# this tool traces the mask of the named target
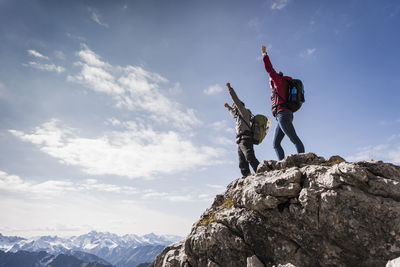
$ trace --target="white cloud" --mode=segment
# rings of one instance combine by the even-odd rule
[[[136,194],[137,192],[136,188],[127,186],[123,187],[117,185],[100,183],[95,179],[87,179],[85,183],[79,184],[77,185],[79,189],[84,189],[90,191],[96,191],[114,193],[121,194],[119,193],[132,194]]]
[[[388,141],[390,142],[395,141],[395,140],[400,138],[400,134],[394,134],[390,137],[389,137]]]
[[[22,180],[19,176],[14,175],[10,175],[6,172],[0,171],[0,190],[3,190],[15,193],[23,193],[26,195],[34,197],[47,198],[53,196],[58,196],[68,191],[76,191],[72,183],[68,181],[59,181],[51,180],[39,183],[35,183],[27,181]]]
[[[400,146],[397,147],[389,151],[387,157],[388,155],[389,160],[394,163],[400,165]]]
[[[172,202],[188,202],[205,201],[209,201],[210,199],[209,195],[205,195],[207,196],[206,198],[204,194],[198,194],[196,198],[195,195],[197,195],[192,193],[190,194],[173,194],[165,192],[158,192],[151,189],[145,190],[142,196],[142,199],[151,200],[164,200]]]
[[[367,160],[365,161],[374,160],[381,160],[386,162],[390,162],[396,164],[400,164],[400,143],[393,142],[398,139],[392,136],[389,140],[391,142],[374,146],[370,146],[360,149],[360,151],[353,155],[346,157],[347,160],[352,161],[360,161]]]
[[[213,184],[206,184],[206,186],[217,190],[220,191],[222,191],[226,189],[226,186]]]
[[[215,95],[223,91],[223,89],[219,84],[215,84],[215,85],[210,86],[206,89],[203,92],[208,95]]]
[[[68,37],[75,40],[82,42],[86,42],[86,38],[81,36],[74,35],[70,33],[67,32],[66,34],[67,36]]]
[[[82,230],[87,233],[88,232],[92,230],[89,226],[67,225],[60,223],[58,223],[50,226],[40,227],[36,226],[35,228],[28,227],[23,229],[14,227],[14,226],[8,227],[10,226],[3,226],[0,228],[0,232],[4,234],[5,233],[12,233],[9,235],[14,235],[21,236],[21,233],[25,237],[31,237],[31,235],[26,236],[25,233],[29,232],[30,233],[34,233],[35,238],[40,235],[42,235],[37,233],[44,233],[44,235],[48,235],[50,233],[58,233],[63,232],[61,233],[71,232],[82,231]],[[83,229],[87,229],[86,231]]]
[[[271,6],[271,9],[276,10],[281,10],[287,6],[289,2],[289,0],[274,0]]]
[[[65,54],[61,51],[55,51],[54,53],[57,58],[63,60],[67,59],[66,58]]]
[[[164,96],[160,86],[168,82],[167,79],[156,73],[149,72],[138,66],[125,66],[127,67],[114,66],[102,60],[101,57],[92,51],[84,44],[81,50],[77,54],[81,61],[76,64],[82,69],[78,74],[68,76],[68,81],[78,83],[96,92],[111,95],[116,102],[117,107],[132,110],[140,110],[146,112],[154,122],[160,122],[184,129],[188,129],[192,126],[201,124],[198,118],[197,118],[193,109],[184,109],[177,103]]]
[[[183,196],[177,195],[171,195],[166,198],[166,199],[172,202],[186,202],[193,201],[192,197],[188,195],[181,195]]]
[[[179,82],[176,82],[172,88],[168,88],[170,89],[168,90],[170,94],[172,94],[176,95],[182,93],[183,90]]]
[[[108,24],[105,23],[101,21],[101,15],[97,12],[91,8],[89,8],[89,11],[91,15],[91,19],[98,24],[104,27],[109,28]]]
[[[211,128],[216,131],[224,131],[230,134],[234,134],[235,133],[234,124],[234,120],[233,120],[230,122],[226,121],[228,120],[224,120],[222,121],[218,121],[214,122],[211,124]]]
[[[201,124],[192,109],[183,108],[180,104],[163,95],[163,91],[168,91],[168,87],[161,87],[169,81],[157,73],[153,73],[137,66],[129,66],[123,67],[110,65],[85,45],[82,45],[82,49],[76,53],[80,61],[75,64],[79,68],[78,72],[67,77],[70,82],[78,83],[98,93],[111,96],[118,108],[134,111],[135,121],[122,121],[116,118],[110,118],[103,123],[111,130],[100,133],[96,136],[80,136],[77,130],[65,126],[56,120],[51,120],[37,127],[31,132],[25,132],[14,129],[8,131],[19,139],[37,145],[41,151],[57,159],[63,164],[80,167],[85,173],[93,175],[117,175],[132,178],[151,178],[159,174],[170,174],[213,165],[221,163],[225,150],[221,148],[194,144],[190,139],[195,135],[188,131]],[[100,185],[96,187],[110,191],[117,191],[121,188]],[[35,62],[32,66],[39,66]],[[174,85],[180,87],[179,82]]]
[[[121,121],[115,118],[111,118],[109,119],[104,123],[109,124],[110,124],[114,126],[119,126],[123,124]]]
[[[198,199],[206,201],[212,201],[215,196],[216,195],[206,194],[199,194],[198,197]]]
[[[184,202],[193,201],[192,197],[188,195],[175,195],[165,192],[158,192],[151,189],[147,189],[149,190],[145,190],[142,196],[143,199],[148,199],[165,200],[173,202]]]
[[[193,169],[203,166],[209,166],[221,163],[220,158],[224,151],[220,149],[207,146],[196,147],[193,143],[176,132],[171,131],[165,132],[158,132],[149,127],[132,122],[126,122],[121,126],[126,128],[121,131],[112,131],[94,138],[79,137],[74,129],[59,126],[58,120],[52,120],[36,128],[34,132],[29,134],[14,130],[9,130],[10,133],[24,141],[32,143],[40,147],[42,151],[59,160],[63,164],[81,167],[84,172],[94,175],[110,174],[135,178],[143,177],[150,178],[157,174],[170,174]]]
[[[142,196],[143,199],[158,199],[167,197],[169,194],[165,192],[157,192],[151,189],[147,190],[145,190]]]
[[[27,50],[27,51],[29,54],[30,55],[37,58],[44,59],[48,60],[49,58],[46,56],[45,56],[38,52],[34,50]]]
[[[59,73],[65,72],[65,68],[60,66],[58,66],[54,64],[44,64],[36,62],[30,62],[26,64],[22,64],[25,66],[30,67],[41,70],[48,71],[53,71]]]
[[[365,147],[361,148],[354,154],[345,158],[351,161],[372,160],[381,160],[387,162],[389,162],[400,165],[400,134],[396,133],[388,137],[385,141],[380,144],[376,145],[372,145]],[[390,123],[394,123],[393,121]]]
[[[49,180],[42,182],[36,182],[24,180],[16,175],[11,175],[0,170],[0,190],[16,193],[23,193],[25,197],[32,198],[41,198],[45,199],[52,198],[63,195],[69,192],[95,192],[93,191],[132,195],[139,193],[136,188],[128,186],[121,186],[110,184],[99,183],[96,179],[88,179],[83,182],[76,182],[74,183],[68,180]]]
[[[214,185],[207,185],[210,189],[205,189],[193,188],[179,188],[178,192],[158,192],[153,189],[141,190],[128,186],[103,183],[96,179],[89,179],[76,181],[64,180],[49,180],[41,182],[23,179],[19,176],[0,171],[0,209],[5,215],[0,222],[0,230],[3,234],[32,236],[43,235],[55,235],[68,236],[82,234],[93,230],[113,232],[119,234],[133,233],[138,234],[145,234],[150,232],[175,234],[184,236],[189,232],[193,221],[197,218],[198,214],[181,217],[162,211],[158,211],[160,201],[172,202],[176,205],[187,202],[211,202],[214,196],[213,192],[225,187]]]
[[[0,170],[0,190],[2,191],[17,194],[13,196],[29,199],[54,199],[67,194],[92,194],[97,192],[113,194],[120,196],[121,194],[128,195],[135,195],[144,200],[164,200],[172,202],[185,202],[202,201],[209,199],[210,194],[205,197],[200,194],[195,199],[194,194],[178,193],[158,192],[152,189],[140,190],[134,187],[111,184],[101,183],[96,179],[87,179],[81,182],[72,182],[68,180],[50,180],[42,182],[36,182],[24,180],[16,175],[11,175]],[[206,186],[214,190],[221,191],[226,187],[208,184]],[[17,193],[23,193],[20,195]],[[188,191],[193,191],[193,189]]]
[[[235,145],[235,138],[236,140],[235,136],[232,136],[232,138],[222,137],[224,136],[219,136],[218,138],[218,136],[213,139],[214,143],[219,144],[217,145],[230,146]]]
[[[212,123],[211,126],[214,130],[221,130],[226,128],[227,126],[227,121],[225,120],[221,120],[223,121],[217,121]]]
[[[56,234],[63,235],[82,234],[91,230],[114,232],[118,234],[125,234],[129,233],[142,234],[153,232],[186,235],[194,219],[188,218],[183,218],[151,209],[149,205],[145,207],[138,203],[131,200],[131,196],[127,195],[130,201],[121,199],[121,192],[98,186],[105,193],[93,195],[93,188],[85,189],[82,184],[63,181],[49,181],[41,183],[26,181],[17,176],[8,174],[0,171],[0,210],[5,214],[0,221],[0,229],[13,235],[16,233],[30,236]],[[86,181],[87,186],[100,185],[97,181]],[[113,193],[116,197],[104,196]],[[119,218],[117,224],[115,218]],[[165,222],[160,225],[160,221]]]
[[[301,52],[300,56],[303,57],[310,56],[314,54],[316,50],[316,48],[311,48],[313,49],[306,49],[305,51]]]
[[[84,50],[80,50],[77,54],[87,65],[90,65],[96,67],[101,67],[105,66],[110,67],[110,65],[109,64],[102,61],[101,60],[100,56],[99,56],[92,51],[85,45],[83,43],[82,48]]]

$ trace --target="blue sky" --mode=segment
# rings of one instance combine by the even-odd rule
[[[238,95],[255,114],[261,113],[271,116],[267,74],[262,63],[260,47],[266,45],[274,68],[304,81],[307,101],[295,115],[295,127],[307,151],[326,157],[338,154],[351,161],[375,159],[400,164],[400,87],[399,45],[400,5],[398,1],[355,0],[351,1],[290,0],[218,1],[173,0],[167,1],[105,1],[0,0],[0,148],[0,208],[3,214],[0,220],[0,232],[4,234],[30,236],[45,234],[72,235],[84,233],[91,230],[143,234],[151,232],[185,235],[216,194],[222,192],[229,182],[239,177],[233,120],[223,105],[231,102],[224,85],[230,81]],[[275,159],[271,132],[261,145],[255,147],[256,156],[261,160]],[[294,146],[284,138],[283,144],[286,154],[295,153]]]

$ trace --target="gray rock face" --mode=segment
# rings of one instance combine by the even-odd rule
[[[233,181],[223,195],[217,195],[211,207],[206,210],[184,241],[167,247],[154,261],[150,266],[155,267],[173,267],[184,266],[188,267],[217,266],[225,267],[262,266],[364,266],[385,266],[387,262],[400,256],[400,166],[376,161],[351,163],[346,162],[337,155],[327,160],[312,153],[288,156],[284,161],[262,161],[255,175]]]
[[[400,257],[396,259],[394,259],[390,261],[386,264],[386,267],[399,267],[400,265]]]

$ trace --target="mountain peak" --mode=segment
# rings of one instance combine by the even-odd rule
[[[154,258],[165,246],[177,241],[176,237],[172,236],[158,236],[153,233],[146,238],[134,234],[121,236],[107,232],[107,233],[92,231],[84,235],[67,238],[60,238],[56,236],[45,236],[26,239],[0,236],[0,255],[3,249],[9,256],[16,252],[23,251],[30,255],[37,255],[28,252],[41,252],[56,255],[64,254],[71,255],[80,260],[84,260],[87,262],[100,262],[104,259],[103,263],[107,265],[107,261],[119,266],[135,266],[140,263],[151,262]],[[44,263],[37,266],[48,266]],[[21,264],[17,266],[29,266]]]
[[[158,236],[154,233],[152,232],[148,234],[146,234],[142,237],[150,237],[153,238]]]
[[[228,186],[224,194],[217,195],[211,207],[206,210],[195,224],[186,239],[167,247],[150,266],[154,267],[203,266],[322,266],[384,266],[387,261],[400,256],[400,167],[392,164],[376,161],[348,163],[338,155],[327,160],[312,153],[289,155],[285,160],[279,162],[271,160],[262,162],[255,175],[235,180]]]

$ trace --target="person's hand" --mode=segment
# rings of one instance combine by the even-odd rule
[[[227,83],[226,84],[227,88],[228,86],[228,90],[230,93],[234,90],[233,89],[230,84],[229,82]]]
[[[231,107],[226,103],[223,105],[227,108]]]
[[[261,49],[262,51],[262,53],[266,53],[266,46],[263,45]]]

